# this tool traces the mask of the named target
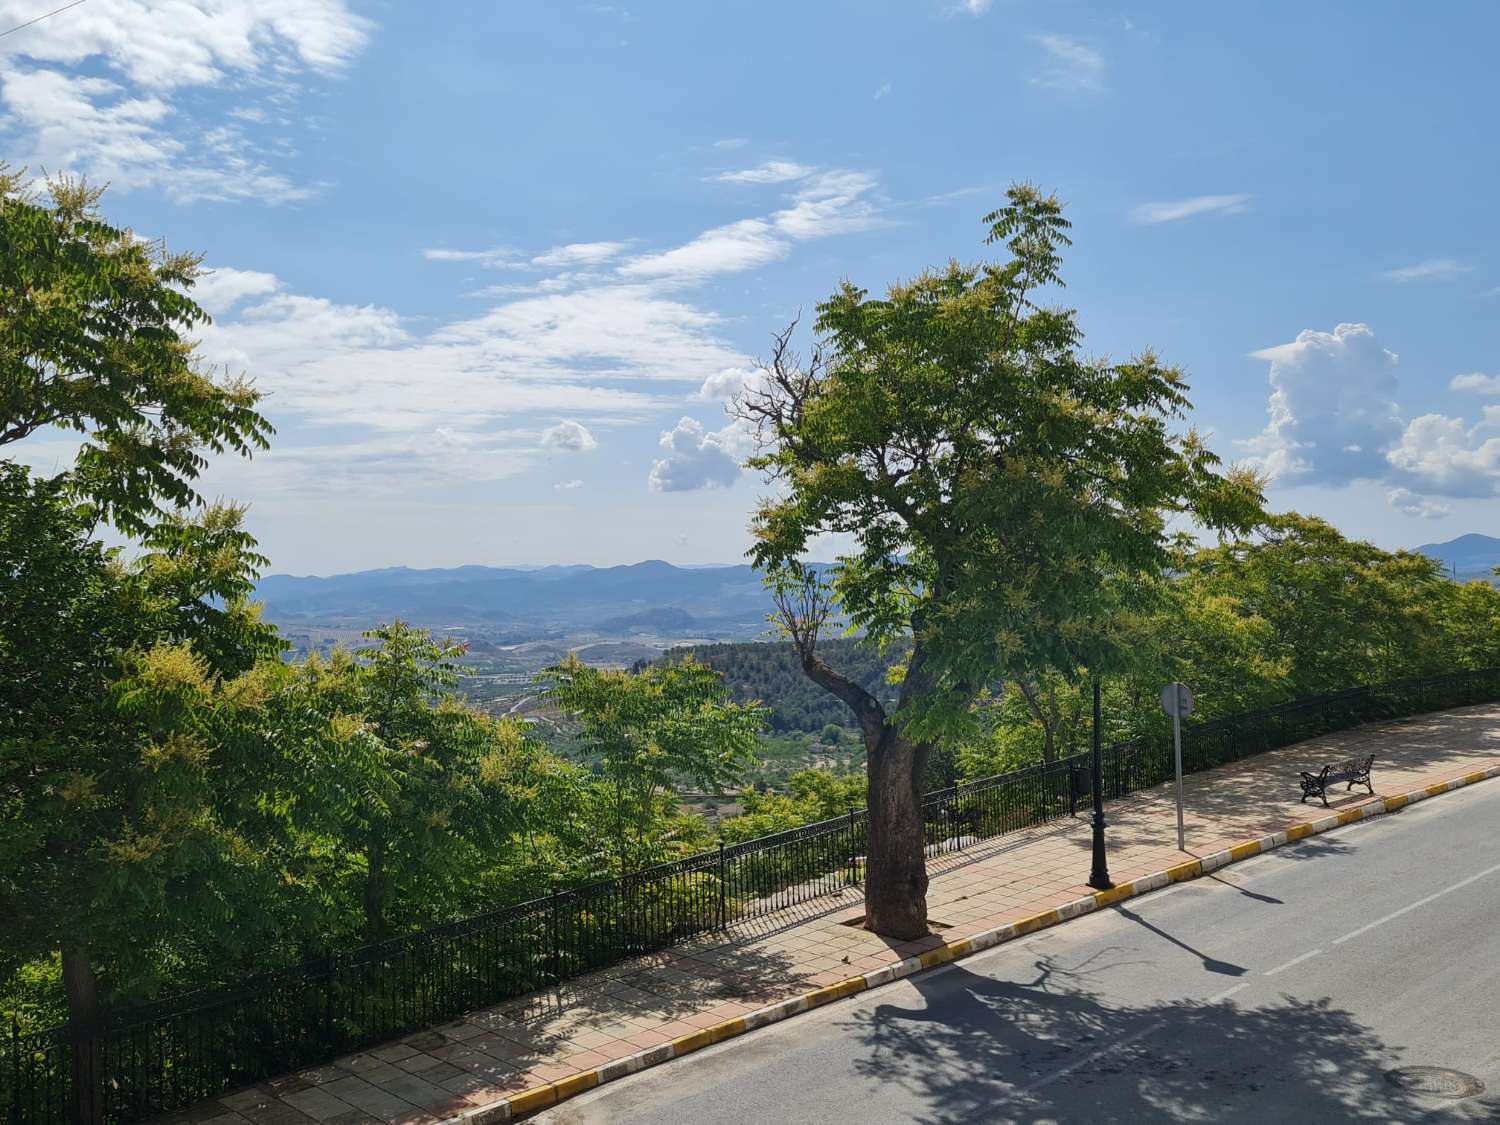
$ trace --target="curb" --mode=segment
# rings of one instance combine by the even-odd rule
[[[535,1087],[443,1120],[440,1125],[489,1125],[511,1121],[552,1106],[608,1082],[675,1059],[764,1026],[996,946],[1160,888],[1199,877],[1229,865],[1323,832],[1396,810],[1419,801],[1500,775],[1499,765],[1402,794],[1379,799],[1268,835],[1069,902],[1063,906],[966,938],[948,942],[894,964],[817,989],[563,1079]]]

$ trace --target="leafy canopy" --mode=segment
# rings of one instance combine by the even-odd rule
[[[758,703],[733,703],[717,671],[690,658],[634,673],[589,667],[573,657],[544,671],[541,678],[552,684],[551,697],[577,728],[596,777],[591,794],[601,833],[607,836],[618,870],[630,870],[664,858],[661,826],[674,815],[676,787],[687,781],[714,792],[736,779],[753,758],[766,710]]]
[[[874,298],[849,282],[817,309],[819,341],[805,365],[790,351],[791,328],[780,336],[761,381],[736,403],[737,413],[756,428],[762,449],[751,461],[782,487],[757,511],[752,558],[777,582],[801,586],[822,582],[799,563],[815,536],[841,532],[857,544],[831,578],[831,592],[851,623],[884,644],[912,631],[922,683],[909,682],[902,720],[932,735],[961,713],[984,683],[1045,667],[1102,669],[1120,658],[1125,641],[1111,626],[1144,584],[1168,566],[1170,520],[1184,516],[1213,528],[1248,529],[1260,516],[1260,484],[1249,471],[1218,472],[1219,460],[1184,422],[1190,406],[1183,374],[1148,352],[1124,362],[1085,358],[1075,312],[1038,303],[1043,289],[1060,284],[1060,258],[1069,225],[1056,198],[1024,185],[1011,188],[1006,206],[987,216],[990,242],[1006,245],[1009,261],[973,266],[952,262]]]
[[[143,533],[162,512],[201,501],[192,484],[206,465],[205,452],[249,452],[265,448],[272,427],[254,410],[260,395],[243,379],[218,379],[198,366],[189,334],[210,318],[186,293],[200,275],[198,256],[174,253],[103,221],[96,208],[101,192],[66,178],[49,184],[50,203],[41,202],[24,190],[22,176],[0,165],[0,446],[17,442],[48,426],[81,433],[85,440],[66,479],[74,493],[93,502],[97,515],[131,534]]]

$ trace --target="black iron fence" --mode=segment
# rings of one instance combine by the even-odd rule
[[[60,1027],[25,1034],[12,1025],[9,1048],[0,1064],[0,1113],[11,1122],[62,1124],[70,1119],[75,1073],[102,1105],[102,1118],[114,1125],[142,1121],[281,1073],[315,1064],[712,932],[859,884],[868,823],[863,809],[845,816],[719,849],[251,979],[232,990],[196,993],[109,1014],[93,1028]],[[1347,690],[1183,728],[1184,769],[1196,772],[1368,721],[1500,699],[1499,670],[1448,674]],[[1067,817],[1092,793],[1087,753],[930,793],[923,803],[929,855],[961,849],[975,842]],[[1138,738],[1103,749],[1104,796],[1114,798],[1167,781],[1175,771],[1169,740]]]

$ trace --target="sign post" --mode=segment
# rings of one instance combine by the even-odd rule
[[[1182,776],[1183,771],[1180,728],[1181,718],[1192,714],[1195,700],[1192,691],[1184,684],[1176,682],[1166,685],[1161,694],[1162,704],[1166,712],[1173,720],[1176,784],[1177,824],[1178,849],[1185,852]]]

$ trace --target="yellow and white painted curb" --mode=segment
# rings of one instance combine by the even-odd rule
[[[975,953],[1174,883],[1184,882],[1301,839],[1405,807],[1410,804],[1500,775],[1499,765],[1406,793],[1377,799],[1196,859],[1076,900],[1028,918],[938,946],[894,964],[802,994],[643,1051],[450,1117],[441,1125],[483,1125],[511,1121],[552,1106],[605,1083],[691,1053],[755,1029]]]

